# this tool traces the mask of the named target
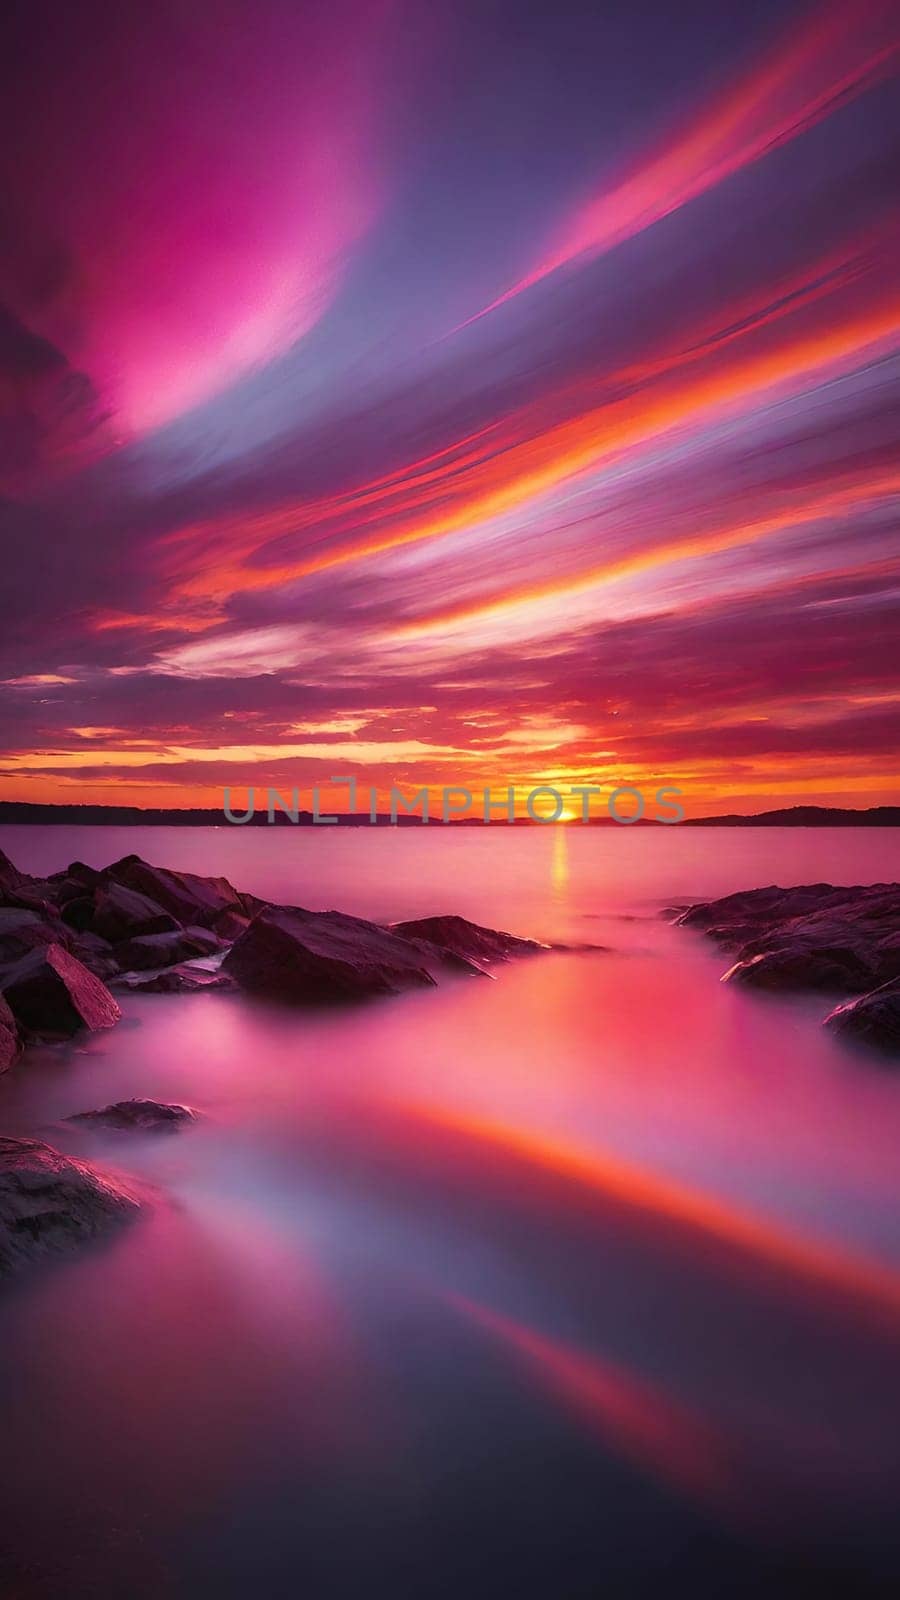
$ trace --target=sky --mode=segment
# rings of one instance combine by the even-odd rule
[[[0,799],[219,807],[224,787],[309,787],[350,772],[385,798],[390,786],[597,784],[682,788],[688,816],[805,803],[863,806],[897,801],[900,766],[900,203],[900,3],[829,4],[531,0],[160,0],[152,6],[28,2],[7,10],[0,42]]]

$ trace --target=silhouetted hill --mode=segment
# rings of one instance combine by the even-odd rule
[[[750,816],[733,814],[703,818],[686,819],[684,825],[726,826],[815,827],[821,826],[834,827],[900,826],[900,806],[884,806],[858,810],[812,806],[797,806],[764,812]]]

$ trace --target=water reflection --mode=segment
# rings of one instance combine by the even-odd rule
[[[764,1001],[721,987],[716,953],[647,915],[646,881],[601,894],[618,870],[603,841],[593,862],[575,828],[527,837],[491,870],[482,834],[429,858],[394,834],[379,865],[322,890],[321,899],[381,915],[459,908],[520,932],[579,934],[614,946],[613,954],[557,954],[357,1011],[297,1016],[223,994],[128,998],[125,1024],[70,1051],[40,1051],[0,1084],[6,1129],[41,1134],[154,1190],[146,1218],[107,1247],[23,1283],[0,1304],[0,1483],[7,1527],[0,1541],[0,1591],[34,1600],[314,1594],[352,1600],[362,1593],[595,1600],[599,1571],[617,1596],[689,1593],[824,1593],[822,1571],[843,1570],[853,1596],[900,1577],[895,1507],[900,1458],[900,1213],[896,1193],[900,1081],[850,1060],[821,1032],[815,1002]],[[203,1117],[175,1139],[131,1138],[64,1122],[71,1113],[134,1094],[189,1101]],[[315,839],[291,888],[281,862],[280,894],[314,903],[322,869]],[[228,863],[238,882],[259,890],[278,862],[256,877]],[[706,878],[726,876],[719,836]]]
[[[566,901],[569,883],[569,835],[567,826],[559,826],[552,828],[551,880],[554,897],[557,901]]]

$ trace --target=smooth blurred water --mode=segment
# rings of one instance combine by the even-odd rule
[[[724,958],[659,915],[666,905],[765,883],[900,879],[900,836],[889,830],[502,829],[481,830],[0,829],[0,846],[25,870],[50,871],[76,856],[98,866],[132,849],[161,864],[220,874],[266,897],[385,919],[452,910],[518,932],[607,948],[546,956],[498,969],[496,981],[468,979],[351,1011],[295,1015],[228,994],[128,997],[120,1026],[67,1048],[41,1048],[0,1081],[0,1127],[41,1136],[118,1173],[150,1197],[144,1218],[109,1244],[21,1279],[0,1304],[0,1407],[3,1592],[18,1596],[557,1596],[707,1594],[895,1593],[900,1570],[896,1487],[900,1465],[900,1073],[838,1048],[821,1030],[822,999],[767,999],[718,984]],[[130,1094],[185,1100],[204,1114],[199,1126],[171,1139],[89,1132],[61,1119]]]

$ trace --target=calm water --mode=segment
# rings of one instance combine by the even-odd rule
[[[226,994],[128,998],[120,1027],[71,1048],[41,1049],[0,1081],[0,1127],[39,1135],[117,1171],[152,1198],[143,1219],[103,1247],[20,1280],[0,1305],[0,1571],[13,1597],[458,1597],[896,1594],[900,1573],[900,1075],[841,1050],[821,1032],[822,1001],[761,999],[718,984],[723,957],[658,916],[671,903],[770,882],[900,880],[900,834],[889,831],[505,830],[479,831],[0,829],[0,845],[25,870],[51,871],[76,856],[99,866],[132,848],[159,863],[219,874],[264,896],[385,919],[452,910],[518,932],[609,948],[550,956],[343,1014],[291,1015]],[[175,1139],[136,1138],[59,1126],[68,1114],[132,1095],[182,1099],[204,1112],[203,1124]]]

